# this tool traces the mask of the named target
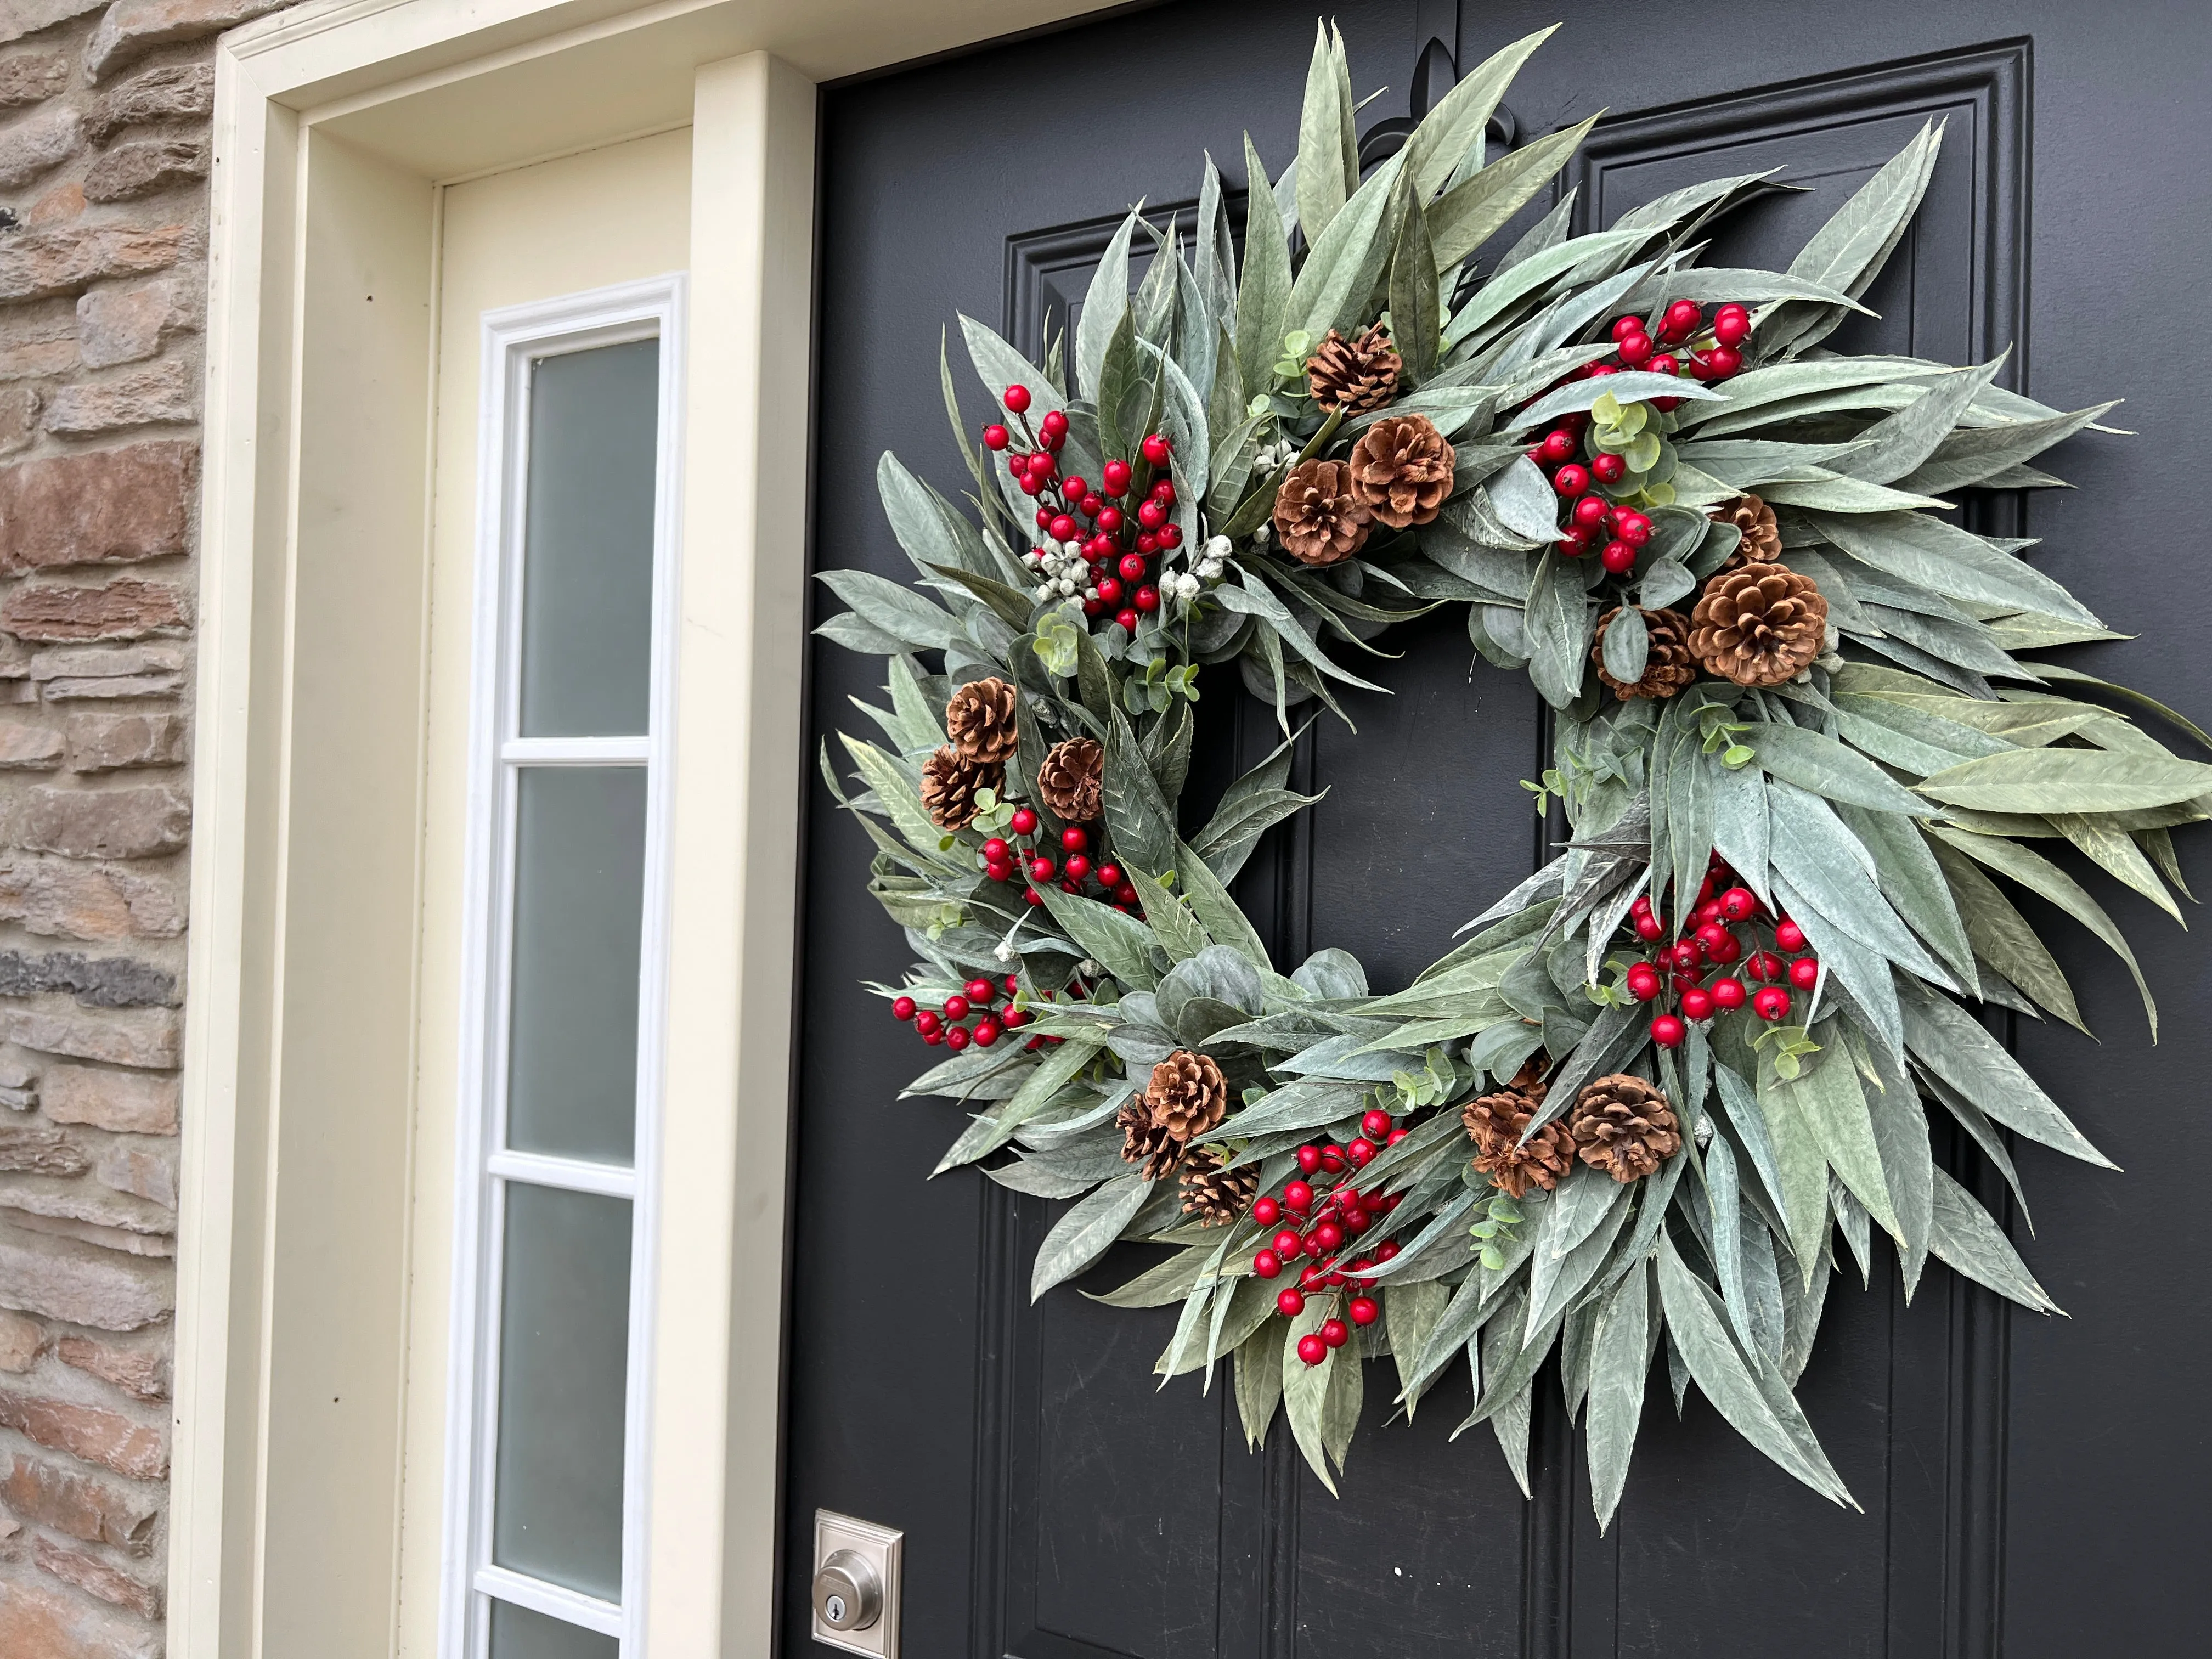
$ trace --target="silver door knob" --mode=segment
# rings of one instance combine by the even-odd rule
[[[816,1613],[826,1626],[839,1632],[863,1631],[875,1623],[882,1611],[882,1584],[875,1568],[859,1553],[841,1549],[830,1555],[818,1571],[813,1582],[813,1603]]]

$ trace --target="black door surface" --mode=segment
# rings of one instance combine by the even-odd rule
[[[1801,1395],[1863,1514],[1835,1510],[1748,1449],[1693,1394],[1685,1417],[1649,1410],[1619,1520],[1601,1539],[1558,1389],[1540,1388],[1528,1500],[1483,1430],[1449,1442],[1463,1398],[1388,1427],[1376,1389],[1340,1498],[1316,1484],[1279,1421],[1266,1449],[1248,1455],[1227,1389],[1152,1386],[1172,1312],[1123,1313],[1062,1290],[1028,1305],[1028,1259],[1060,1205],[1008,1193],[969,1170],[925,1181],[961,1120],[949,1103],[896,1099],[922,1052],[855,983],[895,975],[908,953],[864,887],[869,846],[817,783],[807,846],[788,1419],[784,1651],[805,1653],[811,1516],[823,1505],[905,1529],[905,1652],[914,1659],[1462,1655],[2155,1656],[2212,1653],[2199,1495],[2212,1478],[2212,1434],[2197,1398],[2212,1362],[2212,1216],[2191,1133],[2212,1055],[2212,948],[2108,884],[2102,889],[2169,1004],[2165,1042],[2148,1047],[2130,989],[2066,923],[2049,928],[2103,1045],[2056,1029],[2021,1030],[2017,1050],[2124,1176],[2019,1148],[2039,1239],[1998,1188],[1982,1192],[2070,1320],[2029,1316],[1936,1269],[1908,1310],[1886,1256],[1870,1291],[1838,1284]],[[1588,228],[1678,185],[1774,166],[1811,193],[1769,198],[1736,216],[1725,263],[1784,265],[1814,226],[1932,115],[1950,126],[1926,205],[1870,301],[1882,316],[1838,344],[1978,362],[2014,344],[2006,383],[2063,409],[2121,394],[2137,438],[2075,441],[2061,467],[2079,490],[1986,503],[1987,529],[2048,538],[2044,565],[2100,613],[2162,643],[2085,647],[2075,659],[2205,718],[2212,709],[2212,613],[2199,488],[2212,130],[2201,113],[2212,7],[2069,0],[1346,0],[1337,7],[1369,122],[1403,113],[1418,51],[1435,33],[1468,64],[1536,27],[1567,21],[1507,96],[1521,140],[1609,110],[1566,178]],[[1199,0],[1152,8],[834,89],[825,94],[814,563],[907,575],[872,488],[886,447],[955,497],[968,481],[942,424],[936,341],[957,309],[992,321],[1033,356],[1136,198],[1165,212],[1195,196],[1202,150],[1240,184],[1244,130],[1274,170],[1290,161],[1314,17],[1285,0]],[[1403,630],[1386,696],[1356,695],[1357,739],[1324,718],[1298,756],[1302,787],[1329,786],[1321,807],[1274,833],[1238,889],[1280,959],[1342,945],[1390,989],[1446,950],[1451,931],[1534,866],[1542,836],[1519,783],[1543,764],[1543,711],[1526,681],[1474,659],[1455,610]],[[1272,741],[1231,678],[1207,683],[1200,765],[1231,777]],[[812,744],[874,686],[876,664],[817,641],[811,660]]]

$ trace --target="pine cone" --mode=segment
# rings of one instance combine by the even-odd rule
[[[974,794],[985,787],[998,792],[1004,787],[1004,766],[997,763],[984,763],[964,758],[949,744],[937,749],[923,765],[920,796],[931,821],[948,830],[962,830],[974,818],[979,808]]]
[[[1384,407],[1395,394],[1403,362],[1379,322],[1349,342],[1332,328],[1305,366],[1310,391],[1320,408],[1353,416]]]
[[[1747,494],[1715,507],[1711,515],[1716,521],[1732,523],[1739,531],[1739,543],[1722,568],[1723,572],[1734,571],[1750,562],[1773,562],[1779,559],[1782,542],[1774,510],[1755,494]]]
[[[1604,666],[1602,649],[1607,630],[1620,610],[1618,606],[1599,622],[1591,653],[1600,680],[1621,698],[1668,699],[1688,687],[1697,678],[1697,666],[1688,647],[1690,620],[1674,609],[1642,610],[1650,643],[1643,676],[1632,684],[1618,681]]]
[[[1823,648],[1828,605],[1811,579],[1779,563],[1750,562],[1735,570],[1718,572],[1706,584],[1694,610],[1688,641],[1690,652],[1707,672],[1744,686],[1767,686],[1786,682],[1807,667]]]
[[[1232,1224],[1246,1212],[1256,1195],[1258,1182],[1257,1166],[1249,1165],[1224,1170],[1225,1158],[1212,1148],[1202,1146],[1192,1149],[1184,1160],[1180,1178],[1183,1195],[1182,1207],[1185,1212],[1198,1215],[1202,1224],[1210,1226]]]
[[[946,724],[952,744],[964,759],[984,763],[1002,763],[1011,757],[1016,747],[1018,695],[1014,687],[993,676],[963,685],[951,698],[946,711]]]
[[[1218,1064],[1207,1054],[1180,1048],[1154,1066],[1145,1098],[1153,1124],[1165,1131],[1178,1143],[1185,1145],[1213,1130],[1227,1114],[1230,1098],[1227,1081]]]
[[[1549,1191],[1571,1168],[1574,1147],[1565,1126],[1555,1121],[1539,1130],[1522,1145],[1521,1137],[1543,1102],[1547,1089],[1540,1072],[1534,1065],[1523,1068],[1504,1090],[1471,1101],[1462,1107],[1462,1118],[1477,1148],[1474,1168],[1491,1177],[1494,1186],[1517,1201],[1532,1183]]]
[[[1142,1165],[1147,1180],[1160,1181],[1173,1170],[1182,1156],[1183,1147],[1167,1130],[1154,1124],[1146,1098],[1140,1096],[1126,1102],[1116,1113],[1115,1124],[1124,1132],[1124,1143],[1121,1156],[1126,1162]]]
[[[1607,1174],[1617,1182],[1626,1183],[1654,1172],[1682,1146],[1676,1117],[1662,1091],[1656,1085],[1630,1074],[1614,1074],[1596,1079],[1582,1090],[1570,1118],[1570,1129],[1583,1162]]]
[[[1060,818],[1073,824],[1095,822],[1102,814],[1103,747],[1096,739],[1085,737],[1064,740],[1049,750],[1038,772],[1038,792],[1046,805]]]
[[[1369,535],[1370,514],[1355,495],[1350,467],[1345,463],[1316,459],[1294,468],[1279,488],[1273,507],[1273,523],[1285,550],[1302,563],[1319,567],[1339,563],[1358,551]]]
[[[1380,522],[1395,530],[1429,523],[1434,520],[1452,488],[1455,457],[1453,447],[1427,417],[1417,414],[1379,419],[1360,436],[1350,456],[1352,488],[1359,502]]]

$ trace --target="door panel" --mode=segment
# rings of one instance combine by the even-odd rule
[[[2109,1648],[2121,1628],[2149,1651],[2186,1651],[2209,1639],[2184,1561],[2186,1497],[2212,1470],[2212,1449],[2179,1392],[2211,1356],[2203,1291],[2143,1271],[2152,1250],[2193,1261],[2211,1231],[2157,1140],[2153,1102],[2179,1099],[2212,1045],[2181,1006],[2154,1058],[2097,948],[2054,920],[2050,936],[2106,1042],[2022,1033],[2020,1049],[2128,1176],[2064,1176],[2032,1147],[2021,1155],[2045,1242],[2013,1225],[2030,1263],[2076,1318],[2032,1321],[1937,1269],[1906,1309],[1891,1258],[1838,1275],[1801,1397],[1864,1514],[1832,1509],[1750,1450],[1694,1395],[1681,1419],[1654,1403],[1618,1522],[1601,1540],[1556,1388],[1540,1389],[1525,1500],[1485,1429],[1449,1439],[1468,1404],[1463,1376],[1433,1391],[1413,1425],[1390,1424],[1377,1386],[1339,1498],[1316,1483],[1281,1431],[1249,1455],[1224,1387],[1153,1386],[1172,1313],[1110,1310],[1064,1289],[1029,1305],[1029,1259],[1061,1206],[1010,1194],[969,1172],[923,1181],[959,1121],[945,1103],[896,1100],[921,1052],[852,990],[905,961],[902,941],[862,890],[867,843],[817,792],[809,837],[790,1420],[787,1650],[803,1652],[806,1540],[817,1504],[906,1528],[908,1651],[1060,1659],[1095,1656],[2039,1655]],[[1815,224],[1931,116],[1950,127],[1919,223],[1838,346],[1979,361],[2015,344],[2006,384],[2027,387],[2029,258],[2055,305],[2037,340],[2035,394],[2065,408],[2122,391],[2145,428],[2203,347],[2119,326],[2146,306],[2192,316],[2186,270],[2212,251],[2202,210],[2162,202],[2150,176],[2197,177],[2208,158],[2173,64],[2212,45],[2196,11],[1869,1],[1820,27],[1788,0],[1583,4],[1508,97],[1524,138],[1609,107],[1569,178],[1588,226],[1692,180],[1766,167],[1814,191],[1756,201],[1717,231],[1717,262],[1784,264]],[[1204,149],[1239,183],[1243,128],[1277,170],[1289,161],[1313,18],[1298,6],[1222,0],[1158,7],[833,91],[826,97],[816,562],[905,576],[865,476],[885,447],[954,496],[966,478],[942,428],[933,343],[957,308],[994,322],[1032,355],[1071,313],[1127,204],[1188,203]],[[1526,682],[1474,659],[1456,610],[1395,631],[1368,673],[1395,695],[1351,699],[1356,736],[1325,716],[1300,745],[1293,782],[1328,798],[1262,843],[1238,890],[1280,958],[1341,945],[1395,986],[1449,948],[1453,928],[1534,866],[1546,841],[1519,783],[1544,765],[1545,720]],[[2052,538],[2047,566],[2122,627],[2203,627],[2202,580],[2151,606],[2130,561],[2184,505],[2149,444],[2107,439],[2065,456],[2079,495],[1976,504],[1978,528]],[[1339,8],[1360,94],[1392,82],[1367,118],[1400,114],[1418,45],[1439,21],[1468,64],[1566,10],[1553,3],[1370,0]],[[1273,747],[1273,717],[1218,673],[1206,678],[1190,807]],[[2077,659],[2202,713],[2212,674],[2177,653],[2087,648]],[[2204,947],[2101,887],[2178,1004],[2207,980]],[[870,662],[823,647],[811,667],[817,737],[872,684]],[[2136,1434],[2114,1434],[2113,1401],[2163,1407]],[[1082,1282],[1097,1291],[1132,1270],[1118,1259]],[[2029,112],[2060,141],[2036,151]],[[2202,579],[2202,555],[2162,552]]]

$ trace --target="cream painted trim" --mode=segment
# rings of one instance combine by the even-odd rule
[[[312,1],[230,34],[217,46],[202,535],[168,1651],[181,1659],[388,1655],[398,1638],[398,1479],[408,1279],[450,1267],[406,1260],[414,957],[393,922],[419,911],[424,653],[438,181],[692,121],[695,137],[689,441],[679,644],[665,1127],[647,1600],[656,1656],[766,1656],[775,1623],[781,1362],[805,527],[808,418],[787,392],[809,381],[816,81],[1097,10],[1097,0],[414,0]],[[362,1546],[329,1569],[319,1518]],[[354,1182],[347,1133],[376,1156]],[[362,304],[363,275],[387,303]]]

